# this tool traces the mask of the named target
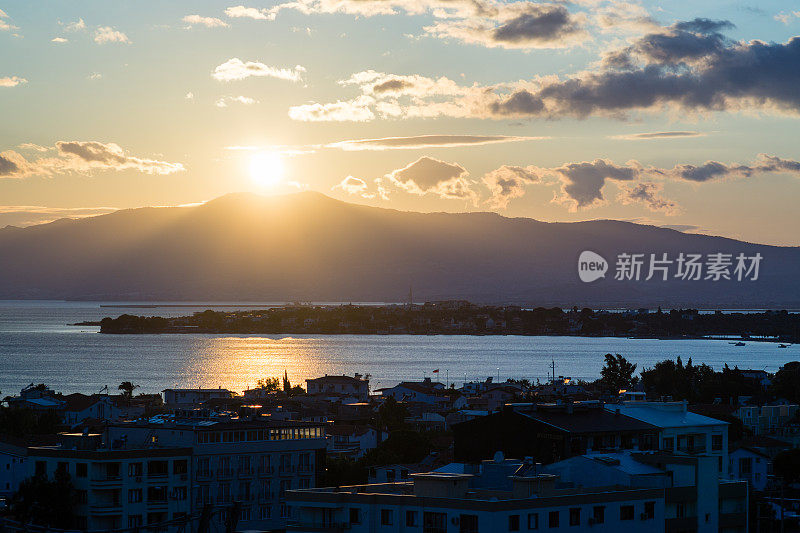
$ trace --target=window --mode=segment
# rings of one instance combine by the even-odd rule
[[[128,518],[128,527],[131,528],[141,527],[143,523],[142,515],[129,515]]]
[[[46,476],[47,474],[47,469],[46,462],[44,461],[36,461],[35,466],[35,475],[38,476]]]
[[[520,527],[520,515],[510,515],[508,518],[508,531],[519,531]]]
[[[173,498],[178,501],[183,501],[187,499],[187,487],[183,486],[179,487],[175,487],[173,490]]]
[[[633,505],[624,505],[620,507],[620,520],[633,520],[635,514]]]
[[[239,489],[238,496],[240,500],[245,501],[249,501],[251,498],[251,486],[250,482],[239,482]]]
[[[361,524],[360,509],[358,508],[350,508],[349,511],[349,522],[352,524]]]
[[[225,503],[230,501],[230,483],[220,483],[218,486],[218,499],[220,503]]]
[[[712,451],[719,451],[723,449],[723,435],[719,434],[720,435],[712,435],[711,441],[712,447]]]
[[[752,459],[748,457],[746,458],[739,458],[739,470],[740,474],[750,474],[752,471]]]
[[[593,514],[592,518],[595,524],[604,524],[604,516],[605,506],[594,506],[593,509]]]
[[[310,479],[308,478],[301,478],[299,481],[299,488],[302,489],[306,489],[310,488]]]
[[[65,462],[58,462],[57,465],[56,472],[59,472],[63,474],[65,473],[68,474],[69,472],[69,463]]]
[[[551,511],[548,516],[548,527],[551,528],[555,528],[559,527],[559,512],[557,511]]]
[[[142,463],[128,463],[128,477],[142,477]]]
[[[653,501],[649,501],[644,503],[644,514],[646,519],[653,519],[655,516],[655,502]]]
[[[155,477],[166,476],[169,470],[168,465],[168,461],[149,461],[147,469],[148,477]]]
[[[147,502],[167,502],[167,487],[159,486],[154,487],[148,487],[147,492]]]
[[[263,505],[259,507],[259,516],[261,520],[271,519],[271,506],[265,505]]]
[[[75,468],[75,473],[76,477],[83,478],[87,477],[88,472],[88,468],[86,463],[76,463]]]
[[[211,499],[210,492],[210,485],[201,485],[197,487],[197,500],[198,504],[203,504],[210,503]]]
[[[188,464],[187,460],[174,460],[173,463],[173,474],[179,475],[182,474],[186,474],[188,471]]]
[[[250,507],[244,507],[240,509],[240,520],[243,521],[250,521],[251,519],[251,511]]]
[[[424,512],[423,517],[423,533],[447,533],[447,517],[446,513]]]
[[[382,509],[380,515],[380,522],[382,526],[389,526],[393,524],[393,511],[389,509]]]
[[[539,527],[539,517],[537,513],[529,513],[527,516],[527,526],[529,530],[537,530]]]
[[[128,503],[137,503],[142,501],[142,489],[128,489]]]
[[[676,518],[684,518],[686,515],[686,506],[684,502],[678,502],[680,503],[676,503]]]
[[[461,514],[459,518],[459,533],[478,533],[478,516],[469,514]]]
[[[417,511],[406,511],[406,526],[409,527],[416,527],[418,524]]]
[[[669,451],[674,451],[674,440],[673,436],[668,438],[664,438],[662,441],[662,450]]]
[[[569,508],[569,526],[580,526],[580,516],[581,508]]]
[[[76,498],[77,502],[76,503],[80,505],[84,505],[87,504],[88,499],[87,492],[86,490],[76,490]]]

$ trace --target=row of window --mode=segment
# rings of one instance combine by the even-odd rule
[[[168,476],[170,469],[169,460],[152,460],[145,463],[141,462],[128,463],[127,473],[128,477],[142,477],[144,469],[146,463],[148,477]],[[122,463],[116,462],[103,462],[94,464],[101,473],[100,478],[114,479],[122,476]],[[172,473],[176,475],[186,474],[188,470],[188,459],[172,460]],[[79,479],[88,477],[89,463],[78,462],[74,464],[74,476]],[[47,475],[47,461],[35,461],[35,475]],[[56,470],[71,475],[69,462],[57,462]]]
[[[568,525],[573,526],[604,524],[606,519],[606,506],[593,506],[591,515],[586,520],[582,520],[582,508],[577,507],[569,509],[567,513]],[[527,530],[536,530],[540,528],[540,514],[542,514],[542,527],[546,519],[546,528],[559,528],[562,523],[562,511],[555,510],[547,513],[528,513],[526,517]],[[423,512],[423,523],[426,533],[447,532],[447,513]],[[457,521],[460,533],[478,533],[478,516],[471,514],[460,514]],[[620,505],[618,509],[620,521],[635,520],[635,505],[631,504]],[[395,511],[391,509],[380,509],[380,526],[393,526],[395,522]],[[508,516],[508,531],[520,531],[522,527],[522,521],[523,515],[513,514]],[[652,520],[655,516],[655,501],[649,501],[644,503],[641,520]],[[418,511],[408,510],[405,513],[405,527],[419,527]],[[351,524],[360,524],[362,520],[360,508],[349,508],[349,520]]]
[[[272,489],[272,483],[269,481],[264,481],[260,483],[260,492],[256,492],[256,488],[252,482],[240,482],[238,486],[237,499],[241,501],[250,501],[258,498],[272,500],[276,495]],[[218,503],[226,503],[232,501],[231,490],[232,487],[230,483],[219,483],[216,488],[216,498]],[[198,485],[196,491],[196,500],[198,504],[211,503],[212,489],[211,485]],[[277,496],[282,499],[285,495],[286,491],[292,490],[293,484],[291,479],[280,480]],[[304,489],[311,488],[311,478],[302,478],[298,480],[298,489]]]
[[[200,431],[196,432],[196,439],[198,444],[248,442],[307,439],[316,438],[325,438],[325,432],[323,427],[298,427],[296,428],[279,428],[223,431]]]

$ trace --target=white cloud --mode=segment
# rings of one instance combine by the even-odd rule
[[[43,176],[51,176],[56,174],[73,173],[91,174],[96,171],[121,170],[135,170],[143,173],[159,175],[166,175],[186,170],[182,164],[153,159],[131,156],[117,144],[94,141],[57,141],[54,148],[58,151],[56,157],[44,156],[30,161],[20,154],[12,150],[0,152],[0,178],[23,178],[34,175]]]
[[[191,101],[195,99],[195,96],[193,92],[187,92],[185,96],[185,99]]]
[[[431,193],[445,199],[454,199],[467,200],[477,204],[477,194],[472,188],[472,184],[467,178],[468,173],[465,168],[456,163],[452,163],[424,156],[402,168],[394,170],[383,177],[387,182],[412,194],[421,195]],[[379,185],[383,184],[384,180],[380,180]]]
[[[263,63],[250,61],[244,62],[238,58],[234,57],[222,64],[217,66],[212,74],[213,78],[220,81],[226,81],[241,80],[250,77],[269,77],[296,82],[300,82],[307,69],[299,65],[292,68],[280,68],[269,66]]]
[[[68,41],[68,39],[61,37],[56,37],[52,39],[51,38],[51,42],[56,43],[67,43]]]
[[[792,12],[782,12],[774,16],[774,19],[788,26],[792,21],[792,20],[796,18],[800,18],[800,11],[794,11]]]
[[[27,83],[27,79],[16,76],[11,76],[9,77],[4,77],[0,78],[0,87],[15,87],[21,84]]]
[[[183,16],[182,21],[189,25],[187,29],[195,25],[201,25],[208,28],[223,27],[229,27],[229,24],[218,18],[201,16],[197,14]]]
[[[257,20],[274,20],[276,15],[269,10],[247,7],[241,5],[237,6],[229,7],[225,10],[225,14],[229,17],[234,18],[249,18]]]
[[[224,96],[220,98],[215,102],[216,106],[221,108],[228,107],[229,104],[233,103],[237,103],[245,105],[251,105],[257,103],[258,101],[252,98],[244,96]]]
[[[347,102],[338,101],[331,103],[322,104],[316,103],[294,106],[290,107],[288,114],[293,120],[312,122],[324,122],[328,121],[343,122],[364,122],[373,120],[376,117],[369,107],[372,100],[367,97]]]
[[[376,151],[406,149],[417,149],[474,146],[502,143],[528,141],[544,139],[547,137],[530,137],[495,135],[471,135],[441,134],[439,135],[422,135],[403,137],[392,137],[346,140],[324,145],[329,148],[337,148],[348,151],[372,150]]]
[[[0,227],[11,225],[19,227],[23,227],[51,222],[59,219],[66,218],[74,219],[95,216],[114,212],[118,208],[108,207],[88,207],[66,208],[38,206],[6,206],[0,205]]]
[[[117,43],[130,44],[131,42],[127,36],[127,35],[109,26],[105,26],[101,27],[98,27],[94,34],[94,41],[99,44],[110,43]]]
[[[86,79],[94,80],[98,80],[102,78],[103,77],[101,73],[95,72],[86,77],[88,78]]]
[[[353,176],[348,176],[339,183],[333,186],[332,190],[340,189],[349,195],[359,195],[366,198],[373,198],[374,194],[367,193],[368,185],[364,180]]]
[[[4,11],[0,9],[0,31],[11,31],[19,29],[18,27],[13,25],[7,20],[9,17]]]
[[[86,25],[83,19],[79,18],[78,20],[70,23],[64,23],[58,22],[63,26],[65,31],[71,32],[75,32],[82,31],[86,29]]]

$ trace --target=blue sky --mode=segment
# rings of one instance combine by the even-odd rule
[[[233,2],[0,2],[0,224],[27,224],[130,207],[201,202],[229,192],[251,191],[269,194],[311,189],[357,203],[420,211],[493,210],[505,215],[559,222],[609,217],[777,244],[798,245],[800,181],[797,79],[800,73],[800,5],[786,1],[672,1],[664,9],[654,2],[579,0],[573,3],[520,0],[311,0],[239,3]],[[377,138],[369,143],[337,143]]]

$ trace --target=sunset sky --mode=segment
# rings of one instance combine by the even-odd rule
[[[420,211],[490,211],[548,221],[572,221],[603,218],[622,219],[772,244],[800,246],[800,36],[800,4],[790,0],[616,1],[383,0],[173,1],[0,2],[0,224],[27,225],[68,216],[87,216],[120,208],[191,204],[240,190],[271,194],[313,189],[343,200],[377,206]]]

